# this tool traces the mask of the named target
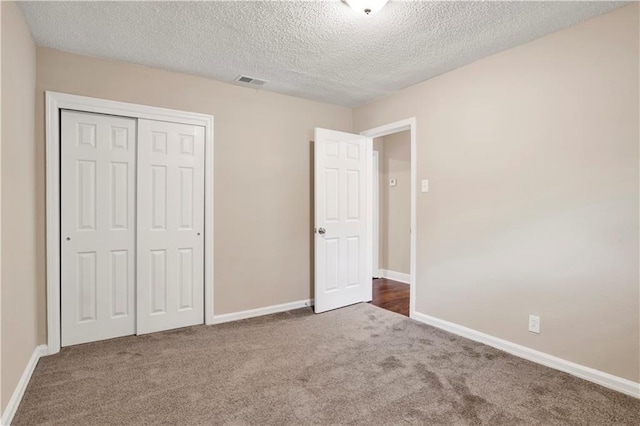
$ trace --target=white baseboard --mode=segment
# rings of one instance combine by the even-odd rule
[[[411,278],[410,274],[403,273],[384,269],[379,269],[379,276],[388,279],[396,281],[407,284],[411,284]]]
[[[0,424],[6,426],[10,425],[23,397],[34,370],[40,358],[48,354],[48,350],[46,345],[40,345],[35,348],[11,397],[1,419]]]
[[[313,299],[304,300],[298,301],[249,310],[231,313],[227,314],[215,315],[211,324],[218,324],[261,316],[307,307],[313,305]]]
[[[568,373],[575,376],[640,399],[640,384],[629,380],[563,359],[508,341],[450,322],[417,312],[411,317],[416,320],[452,333],[493,347],[502,350],[511,354],[548,367]]]

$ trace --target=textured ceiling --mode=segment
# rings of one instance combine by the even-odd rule
[[[391,0],[383,10],[371,16],[359,15],[340,1],[253,2],[243,1],[219,2],[21,2],[20,6],[38,45],[88,55],[119,60],[231,82],[241,73],[270,81],[261,89],[352,107],[383,96],[473,61],[553,32],[624,5],[617,2],[414,2]]]

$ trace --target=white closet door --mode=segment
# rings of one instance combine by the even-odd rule
[[[204,127],[139,119],[138,124],[138,153],[137,282],[137,333],[141,334],[204,323],[203,297],[204,261]]]
[[[65,346],[127,335],[135,334],[135,275],[135,187],[136,119],[67,111],[63,111],[61,130],[61,302],[61,345]]]

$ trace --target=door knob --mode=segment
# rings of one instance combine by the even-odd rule
[[[325,229],[321,227],[320,229],[319,227],[318,233],[322,235],[326,233],[326,230]]]

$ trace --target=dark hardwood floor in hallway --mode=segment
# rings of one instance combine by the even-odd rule
[[[409,315],[410,285],[383,278],[377,278],[373,280],[373,298],[370,303],[376,306],[407,316]]]

